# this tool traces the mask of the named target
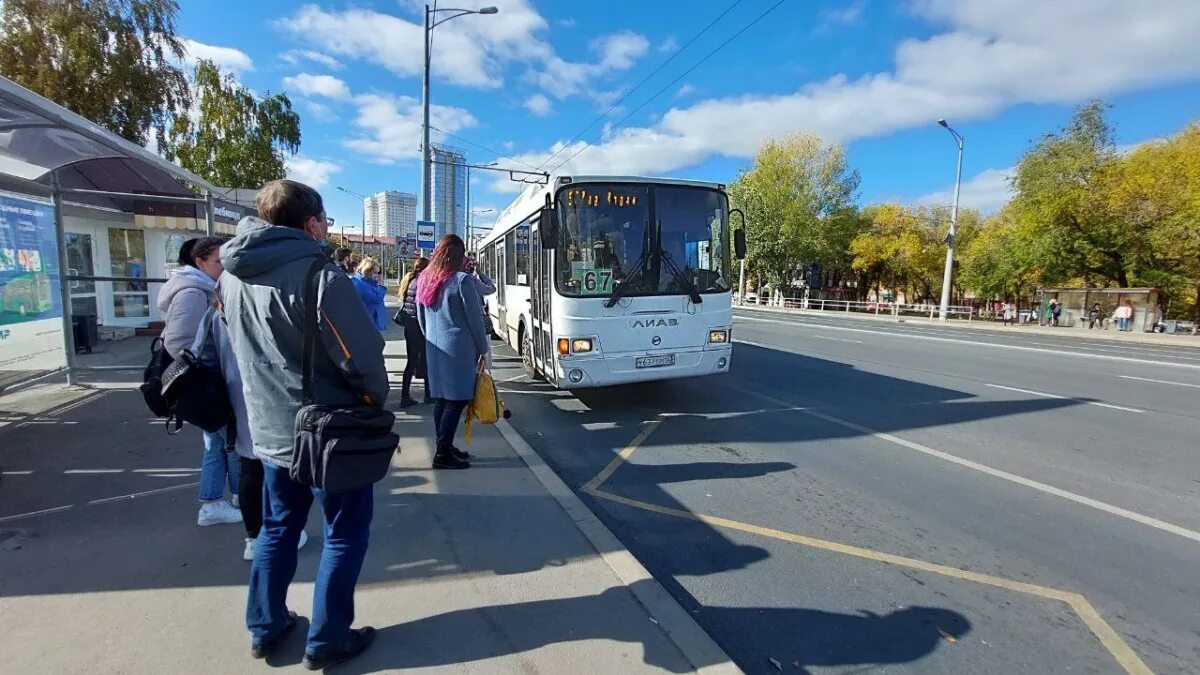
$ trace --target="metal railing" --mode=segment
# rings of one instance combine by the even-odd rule
[[[745,300],[736,303],[743,306],[759,306],[798,311],[837,312],[848,314],[902,317],[919,317],[934,320],[938,315],[938,305],[928,303],[912,304],[888,302],[823,299],[786,298],[781,301],[756,302]],[[969,306],[950,306],[947,313],[949,318],[966,319],[969,323],[975,315],[975,309]]]

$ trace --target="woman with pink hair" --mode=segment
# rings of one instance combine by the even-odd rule
[[[468,453],[453,446],[456,430],[463,411],[474,396],[476,374],[486,366],[487,334],[483,323],[480,298],[472,276],[465,272],[466,263],[465,244],[457,235],[447,235],[441,240],[431,256],[429,265],[421,275],[417,295],[417,317],[426,342],[427,391],[434,397],[435,448],[434,469],[469,469]]]

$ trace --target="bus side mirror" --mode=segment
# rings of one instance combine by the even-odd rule
[[[746,257],[745,214],[739,209],[734,209],[729,212],[731,216],[736,213],[741,218],[741,227],[734,232],[734,251],[736,259],[742,260]]]
[[[549,195],[547,195],[545,205],[540,213],[539,220],[539,238],[543,249],[556,249],[558,241],[558,233],[554,210]]]

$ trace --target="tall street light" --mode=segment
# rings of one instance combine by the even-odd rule
[[[495,212],[495,208],[472,210],[468,217],[468,238],[467,243],[468,249],[473,249],[476,243],[473,241],[476,237],[473,224],[474,216]]]
[[[962,135],[949,126],[945,119],[939,119],[938,124],[946,129],[954,137],[957,147],[957,162],[954,198],[949,232],[947,238],[947,253],[943,278],[939,311],[939,319],[945,322],[948,318],[949,306],[952,278],[952,269],[954,258],[955,242],[961,183],[961,175],[964,139]]]
[[[497,14],[499,10],[495,7],[491,6],[475,10],[452,8],[433,9],[425,5],[423,101],[422,150],[423,155],[422,170],[422,219],[426,221],[432,220],[431,183],[432,151],[429,138],[430,126],[430,64],[432,31],[439,25],[459,17],[472,14],[487,15]],[[436,15],[450,11],[449,16],[438,19]]]
[[[473,165],[469,163],[465,164],[466,170],[466,190],[465,236],[466,241],[469,249],[471,240],[471,219],[470,215],[471,209],[471,168],[487,168],[496,166],[499,162],[492,162],[485,165]]]
[[[362,232],[361,252],[364,257],[366,257],[366,240],[367,236],[366,223],[366,207],[365,200],[369,198],[365,195],[340,186],[336,189],[361,199],[363,203]]]

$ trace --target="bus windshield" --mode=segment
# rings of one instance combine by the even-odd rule
[[[721,192],[709,188],[623,184],[579,184],[559,192],[560,233],[558,287],[562,295],[608,297],[622,284],[621,296],[680,294],[695,290],[701,293],[728,292],[727,199]],[[655,208],[651,213],[651,192]]]

